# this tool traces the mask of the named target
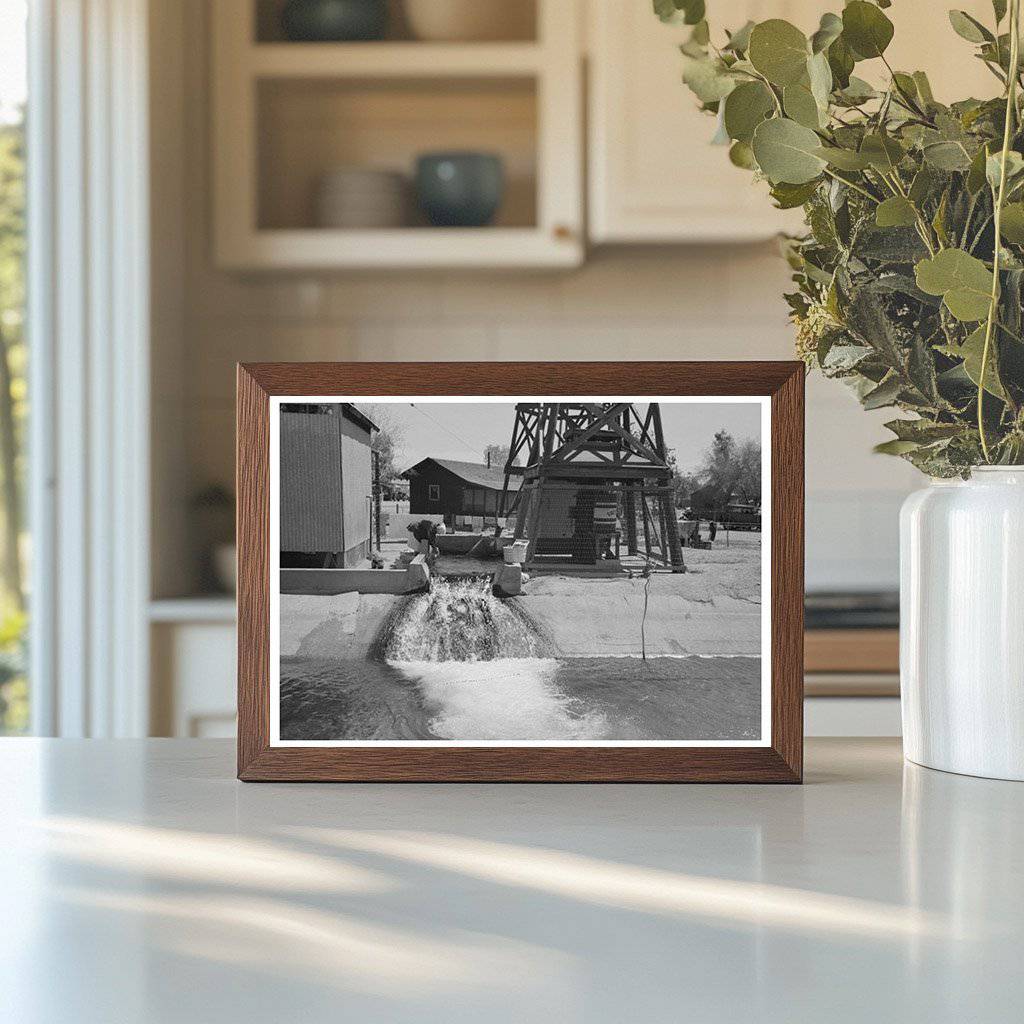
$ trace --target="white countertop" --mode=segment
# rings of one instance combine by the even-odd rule
[[[0,1021],[9,1024],[340,1022],[697,1022],[1003,1022],[1018,1019],[1024,1003],[1024,785],[946,775],[903,764],[894,740],[810,740],[805,786],[243,785],[234,781],[234,745],[225,741],[70,741],[0,740]]]

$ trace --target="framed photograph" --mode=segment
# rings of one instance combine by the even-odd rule
[[[241,364],[238,369],[238,774],[242,780],[800,782],[802,770],[803,531],[803,365],[798,362],[643,362],[639,363],[397,363]]]

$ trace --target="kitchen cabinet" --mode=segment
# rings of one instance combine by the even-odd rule
[[[776,211],[769,201],[766,184],[753,182],[751,174],[730,164],[725,148],[709,145],[716,128],[714,119],[699,111],[692,95],[682,83],[678,45],[688,37],[689,27],[661,24],[646,0],[590,0],[587,12],[588,60],[588,174],[589,236],[594,243],[662,242],[691,243],[751,241],[802,228],[801,211]],[[998,84],[972,55],[972,46],[955,35],[942,8],[904,1],[886,10],[897,28],[889,56],[894,67],[927,70],[937,99],[992,96]],[[738,0],[729,4],[709,5],[714,32],[773,17],[785,18],[810,34],[824,10],[840,10],[843,4],[804,0]],[[988,24],[993,19],[989,0],[971,0],[961,6]],[[875,79],[886,70],[877,62],[857,66],[860,76]]]
[[[583,259],[582,86],[578,0],[517,0],[535,10],[533,38],[478,42],[416,41],[398,21],[395,36],[372,42],[295,42],[282,38],[274,0],[219,0],[211,7],[214,254],[218,267],[233,269],[328,269],[381,267],[561,267],[577,265]],[[418,154],[460,150],[494,152],[502,158],[507,185],[494,224],[472,228],[432,227],[410,201],[401,226],[324,227],[315,214],[315,196],[325,178],[340,169],[401,172],[408,190]]]
[[[716,129],[715,119],[700,111],[690,91],[682,84],[679,45],[689,36],[689,27],[661,24],[646,1],[590,0],[588,15],[588,121],[589,229],[592,242],[722,242],[764,239],[800,224],[799,210],[782,214],[769,203],[766,184],[753,182],[751,174],[730,164],[725,147],[709,145]],[[802,25],[817,25],[819,4],[781,0],[742,0],[712,8],[711,17],[737,28],[747,21],[781,16]]]

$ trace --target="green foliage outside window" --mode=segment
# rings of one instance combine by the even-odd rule
[[[28,689],[25,668],[26,617],[23,578],[23,439],[27,408],[26,375],[27,359],[24,332],[25,286],[25,180],[24,117],[10,122],[0,122],[0,571],[0,734],[23,732],[28,728]]]

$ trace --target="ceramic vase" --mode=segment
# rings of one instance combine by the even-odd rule
[[[1024,467],[976,467],[970,480],[936,481],[908,497],[901,512],[901,592],[900,665],[904,752],[909,760],[928,767],[963,774],[1024,781]]]
[[[502,200],[505,180],[502,158],[495,154],[476,152],[440,152],[421,155],[417,161],[415,179],[418,201],[433,226],[456,227],[479,227],[489,224],[495,216]]]
[[[352,41],[367,41],[381,39],[387,27],[387,6],[384,0],[287,0],[281,12],[282,26],[286,38],[294,41],[311,42]]]

